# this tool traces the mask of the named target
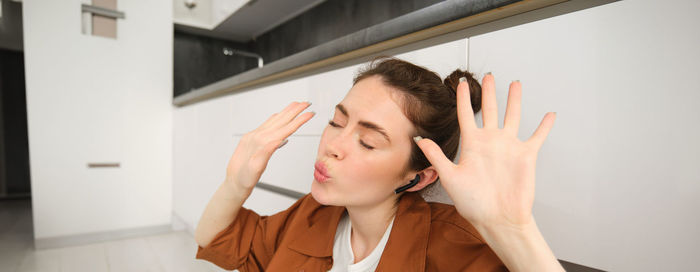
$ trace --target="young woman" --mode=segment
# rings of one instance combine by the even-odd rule
[[[241,206],[250,194],[274,151],[286,142],[286,138],[314,116],[313,112],[302,113],[311,103],[292,103],[279,113],[274,114],[259,127],[243,136],[229,162],[226,179],[217,190],[208,204],[197,227],[195,238],[199,246],[196,258],[208,260],[223,268],[246,271],[563,271],[538,229],[531,213],[535,186],[535,165],[538,152],[554,122],[555,115],[548,112],[530,139],[521,142],[517,137],[520,115],[521,85],[517,80],[511,83],[503,129],[499,128],[493,75],[487,74],[482,81],[483,89],[470,73],[456,70],[443,81],[432,71],[398,59],[383,57],[376,60],[356,77],[352,88],[335,109],[335,115],[324,130],[320,141],[311,192],[286,210],[271,216],[261,216]],[[434,186],[437,178],[455,204],[426,203],[418,193],[428,187]],[[477,128],[474,115],[483,105],[483,128]],[[453,163],[461,143],[459,162]]]

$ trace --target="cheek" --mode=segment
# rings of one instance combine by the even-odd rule
[[[357,156],[351,160],[344,162],[344,166],[346,166],[349,171],[343,171],[348,175],[347,177],[357,184],[361,184],[363,186],[356,186],[362,190],[373,187],[391,187],[395,181],[397,171],[395,168],[397,164],[391,159],[389,157],[375,154],[369,155],[370,154]]]

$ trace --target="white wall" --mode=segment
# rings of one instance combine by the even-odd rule
[[[556,255],[562,259],[610,271],[693,271],[700,248],[700,173],[697,168],[700,151],[700,121],[700,86],[697,82],[700,59],[700,33],[697,12],[700,8],[700,2],[688,0],[671,3],[647,0],[618,2],[470,38],[469,67],[476,72],[493,72],[496,78],[501,121],[504,117],[508,82],[519,78],[523,85],[523,118],[521,122],[520,139],[528,139],[547,111],[557,111],[557,120],[539,155],[534,213],[543,233]]]
[[[365,64],[358,64],[301,78],[178,108],[174,112],[174,212],[183,219],[189,231],[193,232],[208,201],[225,177],[225,168],[241,136],[257,127],[271,115],[281,110],[292,101],[310,101],[314,104],[307,110],[317,112],[316,116],[294,133],[285,146],[275,152],[261,178],[263,182],[305,193],[310,192],[310,186],[313,179],[313,168],[322,131],[332,117],[335,105],[342,100],[352,85],[353,75]],[[467,40],[461,39],[395,56],[424,66],[440,74],[442,78],[457,68],[466,69]],[[262,214],[272,214],[288,207],[296,200],[257,188],[244,205]]]
[[[125,12],[127,18],[118,20],[117,40],[81,34],[81,0],[50,1],[23,1],[24,42],[32,200],[35,239],[53,238],[91,233],[112,232],[126,229],[170,225],[172,206],[172,1],[118,0],[118,10]],[[87,162],[120,162],[121,168],[87,169]]]

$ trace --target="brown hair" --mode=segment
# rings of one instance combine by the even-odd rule
[[[466,77],[469,84],[471,105],[475,114],[481,110],[481,86],[470,72],[457,69],[443,80],[435,73],[425,68],[399,59],[386,56],[379,56],[372,61],[369,66],[359,72],[353,80],[353,85],[361,80],[371,76],[380,76],[383,82],[398,91],[399,96],[405,116],[412,122],[416,129],[415,134],[433,140],[450,160],[454,160],[459,146],[460,132],[457,115],[456,94],[459,78]],[[421,171],[431,165],[418,146],[412,141],[412,148],[406,171]]]

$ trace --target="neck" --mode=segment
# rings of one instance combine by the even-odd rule
[[[346,207],[352,225],[351,234],[351,245],[355,258],[354,262],[356,263],[368,256],[377,245],[383,236],[392,220],[396,212],[397,206],[397,198],[390,198],[378,205],[362,207]]]

